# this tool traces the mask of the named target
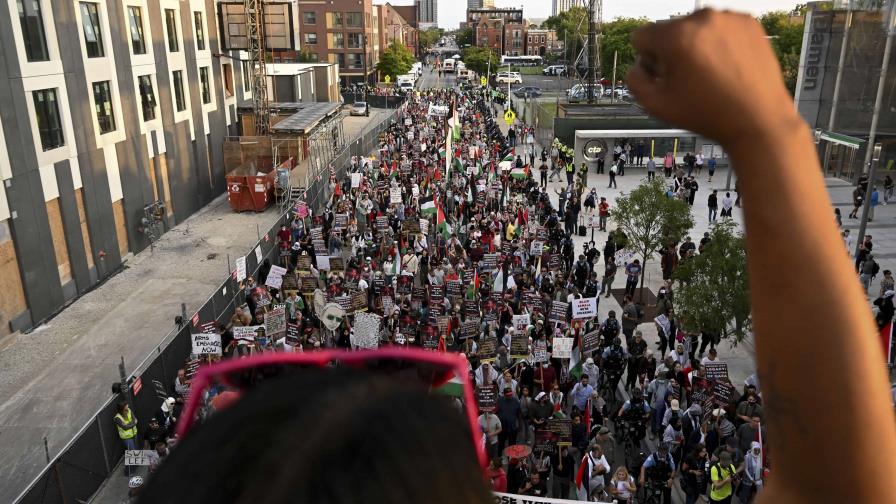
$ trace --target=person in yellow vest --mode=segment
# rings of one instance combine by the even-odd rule
[[[130,409],[127,402],[122,401],[117,404],[118,413],[114,417],[114,421],[118,431],[119,436],[124,444],[125,450],[138,450],[137,439],[137,419]],[[125,466],[126,475],[130,475],[130,466]]]
[[[732,499],[733,486],[736,476],[736,470],[732,462],[730,452],[724,451],[719,454],[719,462],[710,468],[710,477],[711,481],[710,498],[710,503],[730,504]]]

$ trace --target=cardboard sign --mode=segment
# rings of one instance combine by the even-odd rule
[[[528,337],[525,333],[516,333],[511,336],[510,350],[509,351],[513,359],[522,359],[527,358],[529,354]]]
[[[312,243],[316,258],[318,258],[322,256],[326,256],[328,253],[328,249],[325,242],[321,239],[313,239]]]
[[[533,361],[535,363],[540,363],[548,361],[547,351],[547,347],[546,342],[542,341],[535,341],[533,344],[533,351],[532,349]]]
[[[554,271],[558,271],[562,269],[563,262],[561,256],[558,254],[549,254],[549,258],[547,262],[547,266],[549,270]]]
[[[709,380],[718,381],[729,381],[727,363],[723,362],[716,362],[712,363],[706,363],[704,366],[706,370],[706,376]]]
[[[423,348],[433,350],[438,348],[440,337],[438,327],[430,325],[423,330],[422,335],[422,340],[421,340]]]
[[[243,257],[239,257],[235,260],[236,270],[236,278],[237,282],[241,282],[247,278],[247,274],[246,257],[242,256]]]
[[[563,323],[567,323],[567,312],[569,303],[564,302],[560,301],[553,301],[551,307],[548,318],[548,320],[552,322]]]
[[[538,453],[551,454],[555,452],[559,439],[559,435],[546,429],[540,429],[535,431],[535,438],[533,446],[533,452]],[[527,497],[526,503],[530,502]]]
[[[530,256],[537,257],[542,255],[544,251],[544,242],[538,240],[534,240],[530,245]]]
[[[460,338],[463,339],[473,338],[479,335],[480,327],[480,319],[468,319],[468,320],[461,322],[460,333],[461,331]]]
[[[734,400],[736,393],[735,387],[727,381],[718,381],[713,384],[712,389],[713,393],[713,397],[718,404],[725,406],[729,404]]]
[[[351,311],[357,314],[359,312],[366,312],[368,309],[368,302],[367,293],[363,291],[352,293],[351,298]]]
[[[573,319],[582,319],[596,317],[597,315],[597,301],[596,297],[586,298],[576,299],[572,301],[572,313]]]
[[[149,466],[152,459],[159,457],[155,451],[156,450],[125,450],[125,466]]]
[[[572,434],[571,436],[572,420],[569,418],[548,418],[545,429],[555,434],[558,437],[557,446],[572,446]]]
[[[394,187],[390,189],[390,204],[397,204],[402,203],[402,193],[401,188]]]
[[[321,227],[315,227],[310,230],[310,235],[313,241],[314,240],[318,240],[323,241],[323,228]]]
[[[258,329],[263,326],[257,325],[255,326],[234,326],[232,329],[233,335],[235,340],[250,341],[255,341]]]
[[[553,339],[552,350],[552,356],[555,358],[560,358],[562,359],[571,358],[571,354],[574,338],[568,337],[556,337]]]
[[[286,330],[285,339],[285,343],[290,346],[294,347],[299,346],[301,337],[299,324],[287,323]]]
[[[361,184],[362,177],[362,173],[352,173],[351,176],[351,187],[354,188],[359,188]]]
[[[412,301],[422,302],[426,297],[426,287],[413,287],[411,297]]]
[[[344,271],[344,258],[340,256],[329,256],[329,269],[332,271]]]
[[[334,219],[333,226],[334,229],[343,229],[348,226],[349,216],[347,213],[340,213],[334,215]]]
[[[447,295],[459,297],[463,295],[463,283],[459,280],[454,280],[450,281],[447,281],[446,284]]]
[[[298,255],[296,261],[296,270],[301,271],[310,271],[312,264],[312,260],[311,256],[305,255]]]
[[[467,317],[480,317],[479,303],[476,299],[465,299],[463,303],[463,307],[464,313]]]
[[[367,349],[376,349],[379,345],[379,334],[382,317],[375,314],[365,313],[362,312],[355,315],[353,330],[350,336],[351,344],[356,347]]]
[[[482,309],[483,319],[487,322],[493,322],[497,321],[503,303],[495,300],[491,297],[482,302]]]
[[[492,336],[490,337],[484,337],[480,338],[478,352],[481,361],[486,362],[495,360],[497,352],[497,336]]]
[[[484,387],[476,387],[476,396],[478,408],[480,413],[493,413],[496,409],[498,394],[497,389],[493,386],[488,386]]]
[[[582,340],[583,352],[585,354],[589,354],[600,349],[601,335],[599,331],[592,331],[584,335]]]
[[[386,216],[377,216],[375,221],[375,225],[378,231],[382,231],[386,230],[389,226],[388,217]]]
[[[390,296],[382,296],[381,301],[383,310],[383,314],[387,316],[393,312],[395,307],[393,298]]]
[[[412,293],[413,281],[413,277],[409,275],[400,275],[397,280],[397,293],[403,295],[408,295]]]
[[[402,231],[411,234],[420,234],[421,232],[420,223],[418,219],[407,219],[402,222]]]
[[[222,355],[221,336],[222,335],[209,333],[202,333],[198,334],[191,334],[192,346],[192,354],[197,355]]]
[[[488,272],[494,271],[497,269],[499,254],[484,254],[482,262],[480,264],[483,271]]]
[[[285,305],[281,304],[277,304],[269,311],[264,315],[266,335],[273,336],[282,332],[285,332],[286,328],[286,320]]]
[[[216,322],[206,322],[199,325],[199,329],[201,333],[208,334],[218,334],[217,326]]]
[[[313,294],[318,288],[318,280],[316,276],[306,275],[299,277],[299,290],[304,294]]]

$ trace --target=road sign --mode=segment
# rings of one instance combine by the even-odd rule
[[[388,84],[389,83],[391,82],[391,77],[388,75],[387,74],[384,78],[384,82]]]
[[[514,110],[507,110],[504,115],[505,122],[509,125],[512,125],[516,117],[516,114],[512,111]]]
[[[487,81],[486,77],[482,76],[484,77],[480,77],[480,82],[481,86],[485,87],[487,85]]]

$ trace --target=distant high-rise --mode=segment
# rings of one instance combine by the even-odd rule
[[[552,11],[552,16],[555,16],[570,9],[572,7],[577,4],[576,0],[553,0]]]
[[[488,8],[495,8],[494,0],[467,0],[467,9]]]
[[[418,23],[427,23],[437,24],[437,14],[438,10],[437,5],[437,0],[417,0],[418,12]]]

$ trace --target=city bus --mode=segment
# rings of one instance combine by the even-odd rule
[[[501,63],[502,66],[516,66],[520,67],[525,66],[543,66],[543,58],[540,56],[530,56],[524,55],[522,56],[502,56]]]

